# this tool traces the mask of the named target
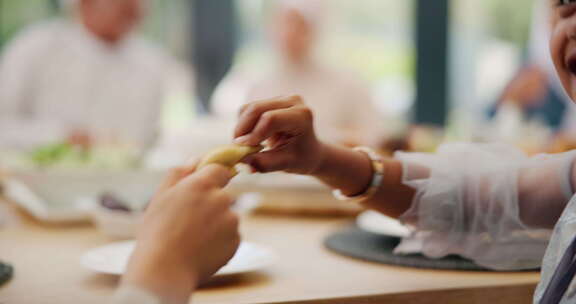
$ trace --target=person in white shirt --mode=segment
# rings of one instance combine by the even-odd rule
[[[287,0],[279,2],[271,27],[275,52],[274,57],[275,62],[270,72],[263,72],[262,67],[235,68],[231,74],[226,77],[216,90],[212,103],[214,115],[233,119],[242,105],[250,101],[298,93],[309,101],[309,105],[317,115],[317,127],[320,138],[337,143],[378,145],[381,132],[381,116],[373,103],[370,87],[355,72],[326,64],[314,53],[320,37],[319,25],[323,8],[322,2],[311,0]]]
[[[21,33],[7,46],[0,63],[0,148],[28,149],[45,144],[63,140],[73,135],[82,134],[94,139],[105,138],[123,141],[141,147],[149,146],[155,139],[159,124],[160,110],[165,88],[166,72],[171,60],[164,52],[132,33],[143,17],[143,0],[65,0],[73,16],[70,20],[55,20],[33,25]]]

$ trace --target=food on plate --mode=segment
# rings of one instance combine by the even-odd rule
[[[107,209],[117,211],[128,212],[132,212],[133,210],[127,204],[117,197],[109,193],[105,193],[100,196],[100,200],[99,201],[101,206]]]
[[[111,211],[115,211],[127,213],[139,213],[145,211],[148,207],[152,199],[144,200],[147,202],[143,205],[139,203],[137,204],[131,203],[119,197],[119,195],[109,192],[103,192],[98,198],[98,202],[101,207],[107,210]]]
[[[260,152],[263,148],[263,146],[259,146],[253,147],[233,144],[231,145],[227,145],[217,148],[203,157],[197,168],[201,168],[209,164],[219,164],[228,167],[236,174],[235,166],[244,158],[249,155]]]

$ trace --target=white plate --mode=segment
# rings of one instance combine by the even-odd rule
[[[411,232],[410,228],[406,227],[397,220],[389,217],[377,212],[373,211],[365,211],[358,216],[356,220],[357,226],[363,230],[377,234],[392,236],[401,238],[408,237]]]
[[[81,257],[81,264],[88,269],[98,272],[107,274],[120,275],[124,273],[127,263],[135,245],[135,241],[126,241],[114,243],[101,247],[90,250]],[[269,266],[275,262],[276,258],[275,254],[268,248],[253,243],[243,242],[240,246],[236,254],[228,264],[219,271],[216,275],[229,275],[255,271]]]

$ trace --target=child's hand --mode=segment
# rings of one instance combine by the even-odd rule
[[[173,169],[158,191],[146,212],[138,237],[137,245],[124,278],[124,283],[146,289],[160,296],[168,302],[184,302],[196,286],[209,278],[232,258],[239,244],[238,218],[230,209],[234,200],[221,189],[230,181],[231,174],[229,169],[219,165],[208,165],[197,171],[194,166]]]
[[[319,142],[314,132],[312,111],[304,104],[299,96],[293,96],[282,98],[275,98],[251,103],[246,105],[241,109],[238,124],[235,131],[236,143],[244,145],[255,146],[265,142],[268,150],[247,157],[244,162],[250,165],[256,170],[260,172],[283,171],[300,174],[312,174],[321,164],[323,157],[323,144]]]

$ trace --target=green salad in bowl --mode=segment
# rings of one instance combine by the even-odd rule
[[[141,167],[141,163],[142,153],[137,149],[127,145],[112,144],[104,145],[94,145],[89,147],[85,147],[66,142],[61,142],[52,144],[44,145],[27,152],[5,152],[1,154],[1,159],[2,165],[15,169],[112,169],[135,169]]]
[[[0,163],[5,169],[8,174],[3,183],[7,193],[12,200],[20,203],[38,217],[48,220],[53,219],[61,219],[86,218],[86,211],[80,208],[86,207],[84,203],[107,193],[112,194],[120,200],[127,202],[135,206],[145,205],[155,191],[165,173],[161,171],[147,169],[143,164],[141,152],[127,145],[92,145],[88,147],[64,142],[43,146],[24,153],[0,153]]]

